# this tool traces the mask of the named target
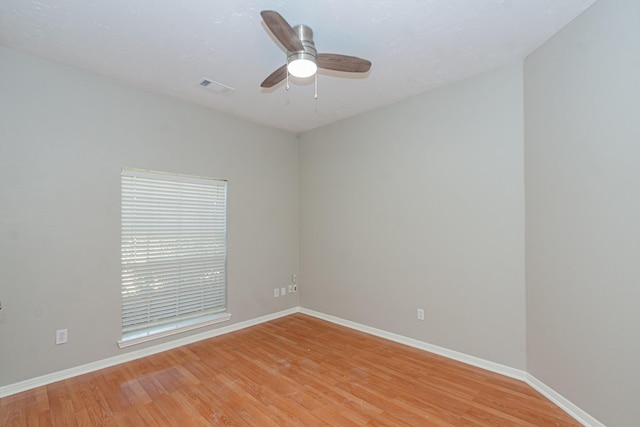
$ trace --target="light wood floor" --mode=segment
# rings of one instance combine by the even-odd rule
[[[149,426],[417,426],[581,426],[577,422],[537,392],[524,383],[425,352],[371,336],[300,314],[296,314],[250,328],[0,399],[0,426],[72,426],[76,425]]]

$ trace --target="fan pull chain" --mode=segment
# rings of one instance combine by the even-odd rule
[[[317,115],[318,113],[318,92],[317,88],[318,84],[318,77],[316,72],[315,77],[315,94],[314,111]]]
[[[289,68],[288,70],[289,63],[289,59],[287,55],[286,60],[286,90],[288,91],[290,87],[289,84]]]

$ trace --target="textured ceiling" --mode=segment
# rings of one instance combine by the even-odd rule
[[[307,0],[283,1],[237,0],[183,0],[177,1],[131,0],[0,0],[0,45],[118,79],[155,92],[169,95],[286,131],[301,132],[373,109],[499,66],[526,56],[596,0]],[[277,10],[292,25],[304,23],[313,29],[318,52],[352,55],[370,60],[373,64],[370,72],[360,75],[322,71],[318,78],[318,100],[314,99],[313,78],[302,81],[292,81],[288,91],[283,83],[270,90],[261,89],[260,84],[269,74],[285,62],[285,55],[263,23],[259,12],[266,9]],[[222,95],[197,85],[205,77],[236,89],[232,94]]]

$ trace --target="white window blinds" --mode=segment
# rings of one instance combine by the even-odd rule
[[[121,177],[122,214],[121,247],[122,287],[122,327],[123,333],[179,321],[189,317],[226,312],[226,201],[227,181],[130,169],[123,169]]]

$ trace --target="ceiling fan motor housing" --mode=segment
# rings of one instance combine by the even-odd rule
[[[311,28],[305,25],[296,25],[293,29],[302,43],[304,51],[288,51],[287,53],[288,63],[298,60],[307,60],[311,61],[315,64],[316,63],[317,53],[313,39],[313,32]]]

